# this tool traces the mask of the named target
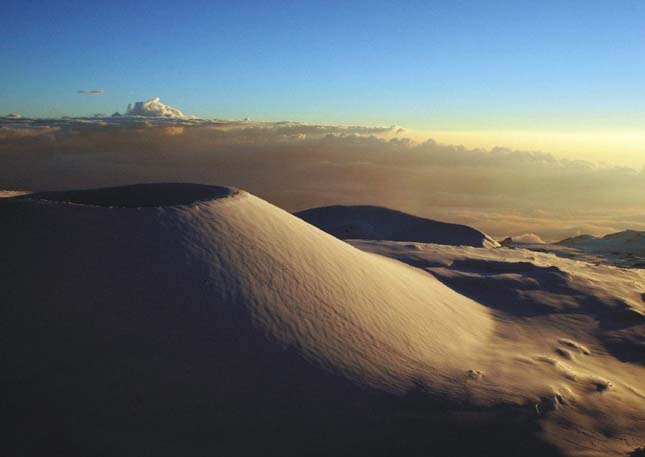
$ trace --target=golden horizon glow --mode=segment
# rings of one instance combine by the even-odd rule
[[[555,130],[489,130],[417,130],[408,135],[419,141],[431,139],[443,144],[460,145],[469,148],[479,148],[489,150],[498,147],[521,150],[539,151],[550,153],[559,158],[590,161],[602,164],[630,167],[640,171],[645,165],[645,131],[629,130],[575,130],[571,131]]]

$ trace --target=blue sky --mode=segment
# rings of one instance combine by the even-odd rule
[[[208,117],[390,125],[397,124],[416,129],[610,129],[643,130],[645,115],[645,1],[408,1],[396,2],[230,1],[36,2],[4,0],[0,17],[0,113],[16,112],[36,116],[82,115],[123,111],[128,102],[155,97],[188,113]],[[102,96],[78,95],[78,89],[105,89]]]

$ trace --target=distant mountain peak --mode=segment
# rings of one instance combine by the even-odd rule
[[[587,234],[565,239],[556,244],[592,252],[611,252],[617,254],[631,254],[633,255],[645,252],[645,231],[641,231],[629,229],[618,232],[608,234],[602,237],[597,237]]]

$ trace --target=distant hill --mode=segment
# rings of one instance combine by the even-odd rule
[[[465,225],[446,223],[420,217],[383,207],[363,205],[365,206],[332,206],[313,208],[295,213],[296,216],[330,234],[342,239],[355,239],[405,241],[440,244],[444,245],[484,247],[498,247],[499,243],[485,234],[471,227]]]
[[[605,253],[640,255],[645,254],[645,231],[627,230],[610,234],[603,237],[597,237],[590,235],[583,235],[566,239],[561,241],[556,244],[594,253]]]

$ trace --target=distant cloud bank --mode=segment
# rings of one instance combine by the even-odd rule
[[[89,90],[83,89],[77,91],[78,94],[87,95],[101,95],[105,94],[105,91],[101,89],[95,89]]]
[[[645,230],[645,215],[642,210],[642,197],[645,193],[645,173],[639,170],[557,158],[549,153],[498,148],[490,150],[472,149],[430,141],[417,142],[409,138],[405,130],[397,127],[336,126],[283,122],[226,121],[192,118],[156,99],[136,103],[123,115],[103,117],[40,119],[0,116],[0,189],[30,189],[39,190],[102,186],[155,181],[188,181],[234,186],[246,189],[290,211],[333,204],[369,204],[385,206],[436,219],[467,224],[499,238],[519,234],[538,234],[514,237],[517,241],[535,242],[556,240],[581,233],[604,234],[629,228]]]

